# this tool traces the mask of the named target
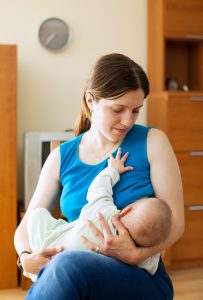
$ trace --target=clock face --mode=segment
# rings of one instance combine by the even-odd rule
[[[62,48],[67,44],[70,39],[70,31],[68,25],[62,20],[58,18],[49,18],[42,23],[39,30],[39,39],[42,45],[46,48],[50,50],[57,50]]]

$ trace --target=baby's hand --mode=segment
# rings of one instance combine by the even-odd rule
[[[123,155],[123,157],[121,157],[122,150],[119,146],[119,148],[117,152],[115,159],[113,155],[114,154],[110,154],[109,156],[108,165],[109,166],[113,168],[119,172],[119,174],[121,174],[127,171],[133,170],[133,167],[129,166],[124,167],[126,166],[124,164],[129,154],[128,152]]]

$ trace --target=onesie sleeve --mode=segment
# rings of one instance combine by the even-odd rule
[[[138,264],[139,267],[146,270],[147,271],[151,274],[154,275],[157,270],[159,262],[160,256],[160,254],[156,254],[156,255],[150,257],[143,261]]]
[[[112,196],[113,192],[112,189],[114,185],[118,182],[120,178],[120,174],[113,168],[111,167],[107,167],[97,175],[91,184],[88,190],[87,197],[87,201],[90,203],[94,203],[99,200],[110,201],[113,203],[113,199]]]

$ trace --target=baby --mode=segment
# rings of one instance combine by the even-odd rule
[[[149,247],[157,245],[167,238],[169,234],[171,225],[171,210],[165,201],[154,198],[145,198],[136,201],[132,204],[120,211],[116,207],[113,202],[112,194],[113,194],[112,188],[119,180],[122,173],[132,170],[131,166],[125,167],[124,163],[128,157],[128,153],[121,157],[121,148],[119,148],[115,159],[111,153],[108,163],[108,167],[98,174],[91,184],[88,190],[87,197],[88,202],[82,209],[79,218],[75,221],[70,223],[61,219],[57,220],[51,216],[50,212],[44,208],[38,208],[32,211],[28,217],[27,228],[31,250],[34,252],[42,248],[63,246],[65,250],[89,250],[86,245],[82,242],[80,238],[82,234],[95,244],[99,245],[100,241],[96,238],[86,224],[88,219],[101,231],[103,230],[97,217],[98,212],[102,213],[111,230],[112,235],[116,235],[116,230],[111,221],[112,217],[117,215],[122,223],[128,230],[137,247],[138,246],[145,247]],[[160,255],[158,254],[138,264],[138,266],[148,271],[149,273],[154,274],[157,269]],[[35,281],[37,276],[24,272],[24,275]]]

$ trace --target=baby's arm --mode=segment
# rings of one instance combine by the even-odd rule
[[[127,171],[133,170],[133,167],[129,166],[124,167],[126,166],[124,164],[129,154],[127,151],[121,158],[122,150],[120,146],[114,159],[113,154],[110,154],[109,157],[108,163],[108,167],[112,167],[114,169],[120,174],[121,174]]]
[[[94,218],[98,212],[104,214],[108,211],[108,216],[112,215],[118,212],[117,208],[114,204],[112,196],[113,194],[112,187],[117,183],[120,178],[120,174],[132,169],[132,167],[125,167],[124,164],[128,156],[127,152],[121,159],[121,148],[119,148],[115,158],[111,153],[108,163],[108,167],[106,168],[95,177],[88,190],[87,197],[88,204],[87,204],[82,208],[81,213],[79,218],[81,222],[85,222],[88,218],[90,220]]]
[[[133,168],[129,166],[125,167],[125,165],[124,164],[128,156],[128,153],[125,153],[121,158],[121,153],[122,151],[120,147],[117,152],[115,159],[112,153],[111,155],[110,153],[110,157],[108,161],[108,167],[103,170],[102,172],[97,175],[91,184],[88,190],[87,197],[88,202],[90,203],[94,203],[99,200],[110,201],[113,203],[112,193],[113,194],[112,190],[113,186],[117,183],[120,178],[120,174],[133,169]]]

